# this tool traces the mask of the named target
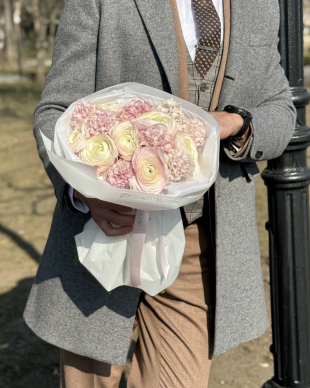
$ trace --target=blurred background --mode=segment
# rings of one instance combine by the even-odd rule
[[[32,282],[40,261],[50,227],[55,200],[52,186],[45,173],[37,154],[36,146],[32,133],[32,119],[33,111],[40,98],[45,78],[51,64],[54,40],[63,5],[63,0],[0,0],[0,209],[0,388],[57,388],[59,384],[59,350],[36,337],[23,321],[22,315]],[[256,340],[247,343],[215,359],[211,371],[210,388],[226,386],[232,388],[258,388],[267,380],[273,376],[273,359],[269,349],[271,342],[271,327],[264,335]],[[256,204],[262,263],[267,303],[270,317],[268,239],[265,224],[268,218],[266,189],[260,177],[257,177]],[[304,42],[305,84],[310,87],[310,0],[304,0]],[[130,368],[130,354],[128,364],[121,383],[122,388],[126,387],[126,376]],[[259,162],[261,172],[265,166],[265,162]]]

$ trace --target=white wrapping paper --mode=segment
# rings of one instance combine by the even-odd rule
[[[183,225],[178,209],[168,211],[170,217],[165,217],[165,211],[157,211],[151,212],[142,253],[140,274],[141,280],[141,285],[137,287],[145,291],[150,295],[156,295],[173,283],[178,274],[182,259],[185,243]],[[95,222],[91,219],[85,226],[84,231],[75,237],[80,262],[88,269],[105,288],[108,292],[121,285],[127,285],[131,286],[130,271],[130,261],[131,235],[116,237],[109,237],[105,235]],[[162,269],[159,244],[159,229],[161,229],[164,237],[164,246],[167,259],[169,266],[167,277],[165,277]]]
[[[67,144],[67,139],[71,132],[70,125],[70,118],[78,101],[72,104],[57,121],[55,131],[54,144],[42,134],[44,143],[51,161],[67,183],[85,196],[115,203],[137,209],[151,212],[142,253],[140,276],[142,285],[137,286],[153,296],[170,285],[176,277],[180,267],[185,245],[184,233],[179,208],[197,200],[209,189],[214,182],[218,171],[219,153],[220,127],[214,118],[196,105],[162,91],[143,85],[135,83],[125,83],[102,90],[84,98],[87,102],[106,103],[117,99],[126,103],[133,98],[138,98],[156,104],[166,99],[171,98],[182,104],[185,116],[189,118],[197,118],[205,123],[207,138],[202,152],[199,156],[199,167],[193,177],[185,182],[175,182],[167,187],[162,193],[157,195],[114,187],[105,182],[98,180],[94,168],[83,163],[79,157],[75,155]],[[119,237],[107,237],[92,219],[86,224],[83,233],[75,237],[80,261],[108,291],[120,285],[131,285],[129,270],[129,253],[131,238],[131,234]],[[162,268],[158,260],[159,254],[158,241],[162,233],[167,260],[169,265],[169,270],[163,277]]]

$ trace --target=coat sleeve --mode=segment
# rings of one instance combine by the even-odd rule
[[[280,64],[280,56],[275,44],[274,50],[263,85],[257,85],[264,89],[264,100],[256,107],[243,107],[252,113],[253,119],[253,135],[243,155],[239,157],[234,157],[230,152],[227,146],[226,142],[222,142],[224,150],[228,157],[233,161],[248,162],[273,159],[281,155],[287,146],[293,134],[296,118],[296,112],[293,104],[288,82],[284,74],[284,71]]]
[[[41,130],[49,139],[53,140],[56,121],[72,102],[95,91],[96,62],[97,42],[99,23],[99,15],[98,6],[95,0],[65,0],[64,8],[56,36],[51,70],[48,74],[40,101],[35,110],[34,115],[34,134],[37,144],[39,154],[48,175],[54,187],[58,206],[64,207],[69,205],[65,193],[67,185],[61,176],[50,162],[40,134]]]

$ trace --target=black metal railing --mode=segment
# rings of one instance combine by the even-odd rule
[[[270,161],[262,176],[268,189],[269,220],[266,226],[269,232],[271,298],[273,343],[271,348],[274,358],[274,377],[264,384],[263,388],[310,388],[310,250],[309,217],[309,192],[310,170],[307,164],[307,148],[310,144],[310,129],[306,124],[306,106],[310,100],[310,95],[304,85],[303,68],[303,5],[302,0],[279,0],[281,16],[280,39],[279,49],[281,54],[282,64],[288,79],[293,96],[293,101],[297,111],[297,118],[295,132],[289,145],[285,151],[279,158]]]

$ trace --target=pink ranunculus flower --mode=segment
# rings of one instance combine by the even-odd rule
[[[93,166],[99,166],[102,170],[107,169],[114,164],[118,156],[118,152],[116,147],[113,141],[108,134],[99,134],[90,138],[87,143],[87,146],[80,151],[78,155],[82,161],[86,164]]]
[[[113,186],[124,189],[129,189],[129,182],[130,180],[134,175],[132,164],[130,161],[122,160],[124,159],[120,159],[106,171],[106,181]]]
[[[112,127],[109,133],[115,143],[121,157],[125,160],[131,160],[134,153],[138,146],[137,130],[131,122],[126,121]]]
[[[107,176],[107,171],[108,171],[106,167],[107,166],[100,167],[102,166],[94,166],[96,173],[98,179],[104,181],[106,180]]]
[[[169,153],[174,147],[174,136],[176,131],[172,128],[167,125],[166,124],[151,120],[138,120],[134,122],[134,124],[138,131],[138,139],[140,147],[145,146],[149,146],[158,149],[160,146],[165,153]]]
[[[130,101],[130,104],[125,106],[122,112],[118,117],[119,122],[120,121],[131,121],[136,118],[140,115],[146,112],[148,112],[152,110],[152,105],[149,103],[144,101],[138,100],[134,100],[134,99]]]
[[[169,177],[167,169],[166,169],[164,153],[160,148],[156,150],[150,147],[145,147],[140,150],[136,151],[132,159],[133,168],[135,172],[135,176],[130,180],[130,188],[132,189],[150,193],[157,194],[161,193],[164,188],[169,181]]]

